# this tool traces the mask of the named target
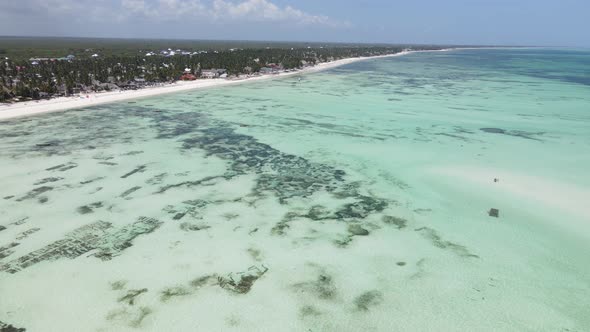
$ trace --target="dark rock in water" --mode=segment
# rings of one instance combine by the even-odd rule
[[[120,195],[120,197],[124,198],[128,196],[134,192],[142,188],[139,186],[135,186],[137,187],[133,187],[127,190]]]
[[[211,228],[211,226],[204,224],[196,224],[186,223],[182,223],[180,226],[181,229],[185,231],[198,231]]]
[[[93,213],[93,209],[88,206],[82,206],[77,208],[77,212],[81,214],[86,214]]]
[[[442,238],[436,230],[426,227],[422,227],[414,230],[420,232],[422,236],[431,241],[433,245],[439,248],[443,249],[447,249],[452,251],[456,254],[462,257],[471,258],[478,258],[480,257],[472,253],[464,246],[459,244],[444,240]]]
[[[247,272],[240,273],[240,281],[235,281],[231,273],[226,277],[218,277],[218,283],[220,287],[229,291],[240,294],[244,294],[248,293],[251,289],[254,283],[268,271],[268,268],[262,265],[262,269],[253,265]]]
[[[210,283],[210,281],[214,281],[215,278],[216,280],[216,276],[214,275],[207,275],[195,279],[190,282],[190,285],[194,288],[200,288]]]
[[[490,209],[488,213],[490,215],[488,216],[499,218],[499,210],[495,208],[491,208],[493,209]]]
[[[320,316],[321,314],[321,312],[312,306],[308,305],[306,305],[301,308],[299,312],[300,317],[304,318],[308,316]]]
[[[506,130],[499,128],[480,128],[480,130],[488,133],[505,134],[506,132]]]
[[[135,303],[135,299],[140,295],[147,292],[149,290],[146,288],[141,289],[129,290],[126,295],[123,296],[118,299],[118,302],[127,303],[125,304],[134,305]]]
[[[90,179],[85,181],[81,181],[80,184],[85,185],[85,184],[89,184],[100,180],[104,179],[104,177],[98,177],[96,178]]]
[[[343,205],[343,208],[339,209],[335,214],[338,219],[355,218],[360,219],[364,219],[369,215],[376,212],[381,212],[389,205],[386,201],[382,199],[365,196],[358,196],[356,202]]]
[[[370,307],[375,306],[379,304],[383,301],[383,296],[380,291],[373,290],[375,291],[369,291],[364,293],[357,297],[354,301],[356,308],[360,311],[368,311]]]
[[[59,181],[64,179],[65,178],[57,177],[51,177],[47,178],[41,179],[34,183],[34,185],[39,185],[48,183],[53,182]]]
[[[202,179],[193,181],[186,181],[179,183],[168,185],[162,187],[157,191],[154,193],[160,194],[164,193],[169,190],[175,188],[186,187],[190,188],[195,186],[208,185],[208,183],[217,179],[224,178],[221,176],[209,176]],[[192,205],[192,204],[184,202],[187,204]]]
[[[529,132],[518,130],[506,130],[499,128],[480,128],[480,130],[486,132],[486,133],[501,134],[511,136],[518,137],[531,140],[542,141],[541,139],[534,137],[535,136],[542,135],[545,133],[543,132]]]
[[[286,231],[290,228],[289,223],[299,216],[298,215],[298,214],[293,212],[290,212],[286,213],[282,220],[275,225],[271,230],[271,234],[276,235],[285,235]]]
[[[316,296],[320,299],[326,300],[330,300],[334,299],[337,295],[337,289],[331,276],[325,273],[321,273],[316,280],[294,284],[292,287],[295,291],[300,292],[310,293]]]
[[[0,259],[1,259],[5,258],[14,253],[13,249],[12,251],[11,249],[19,245],[19,243],[15,242],[13,242],[5,246],[0,247]]]
[[[312,206],[307,214],[303,216],[316,221],[332,218],[330,211],[325,207],[320,205],[314,205],[316,206]]]
[[[56,146],[59,144],[56,142],[47,142],[43,143],[39,143],[35,145],[38,147],[49,147]]]
[[[48,197],[44,196],[40,197],[39,196],[38,201],[39,203],[43,204],[47,202],[49,200]]]
[[[64,172],[66,171],[77,167],[77,165],[69,165],[63,168],[59,169],[59,171]]]
[[[8,200],[15,197],[14,195],[9,195],[11,196],[7,196],[3,197],[3,199]]]
[[[351,224],[353,225],[349,225],[348,230],[351,234],[358,236],[365,236],[369,235],[369,231],[361,227],[360,225],[356,224]]]
[[[43,186],[41,187],[35,188],[28,193],[24,196],[20,198],[17,199],[18,202],[23,201],[29,199],[37,198],[40,195],[46,192],[50,191],[54,189],[55,188],[47,186]]]
[[[27,330],[24,328],[18,328],[13,326],[13,325],[5,323],[1,321],[0,322],[0,332],[24,332]]]
[[[54,166],[46,169],[46,171],[50,171],[57,170],[61,168],[66,166],[68,164],[59,164],[61,165]]]
[[[142,154],[145,152],[143,151],[131,151],[129,152],[121,154],[124,156],[132,156]]]
[[[387,215],[382,217],[382,221],[386,224],[391,224],[397,226],[398,229],[402,229],[406,227],[407,225],[407,220],[403,218],[392,216],[387,216]]]
[[[343,238],[335,240],[334,242],[338,247],[343,248],[347,247],[352,241],[352,236],[347,236]]]
[[[136,168],[128,173],[127,173],[120,177],[124,179],[136,173],[140,172],[144,172],[146,168],[146,165],[141,165]]]
[[[169,173],[162,173],[157,175],[156,175],[146,181],[147,184],[153,185],[160,184],[163,180],[168,174]]]
[[[162,302],[166,302],[173,298],[173,297],[186,296],[190,294],[189,290],[183,287],[172,287],[170,288],[166,288],[166,289],[162,291],[160,299]]]
[[[2,231],[6,229],[6,227],[1,225],[0,226],[0,231]]]
[[[180,212],[176,214],[173,218],[173,220],[179,220],[183,218],[186,214],[186,212]]]
[[[401,266],[405,266],[406,264],[406,262],[400,261],[401,262],[397,262],[396,265]]]
[[[22,232],[17,235],[16,240],[23,240],[25,239],[32,234],[33,234],[39,231],[41,229],[39,228],[32,228],[27,230],[23,232]]]
[[[121,280],[117,281],[115,281],[110,284],[112,290],[123,290],[125,287],[127,283],[127,281]]]
[[[46,171],[59,171],[64,172],[71,169],[75,168],[79,165],[78,164],[71,162],[70,163],[62,164],[48,168],[47,167]]]

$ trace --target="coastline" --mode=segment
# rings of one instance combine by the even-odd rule
[[[383,330],[411,328],[418,330],[586,330],[590,320],[579,308],[590,307],[590,284],[585,276],[590,276],[590,209],[586,208],[590,182],[583,165],[590,165],[590,133],[585,111],[590,102],[587,86],[536,74],[538,70],[573,77],[585,68],[577,54],[546,51],[457,51],[453,49],[359,62],[307,75],[259,77],[268,80],[250,84],[244,75],[236,86],[178,92],[28,117],[0,120],[0,159],[2,163],[0,207],[0,310],[6,314],[0,324],[30,331],[121,330],[131,332],[168,329],[221,331],[272,330]]]
[[[392,54],[368,57],[347,58],[318,64],[314,66],[295,71],[269,75],[258,76],[241,79],[205,79],[193,81],[178,81],[174,83],[161,86],[143,88],[138,90],[132,90],[108,92],[88,93],[86,98],[80,96],[60,97],[47,100],[30,101],[4,105],[0,104],[0,121],[8,120],[16,118],[36,115],[73,109],[93,106],[161,95],[201,89],[212,87],[218,87],[285,77],[318,72],[361,61],[381,58],[402,56],[419,52],[425,52],[448,51],[454,49],[442,49],[444,50],[420,51],[408,51]]]

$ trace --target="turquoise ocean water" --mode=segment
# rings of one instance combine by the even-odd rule
[[[0,322],[33,331],[590,331],[590,323],[590,99],[590,51],[578,50],[536,49],[497,49],[423,53],[359,62],[319,73],[151,98],[0,122]],[[490,216],[490,209],[498,210],[498,217]]]

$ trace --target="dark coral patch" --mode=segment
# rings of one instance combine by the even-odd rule
[[[382,293],[376,290],[371,291],[367,291],[355,298],[354,303],[357,310],[362,311],[369,311],[370,308],[379,304],[383,301],[383,297]]]

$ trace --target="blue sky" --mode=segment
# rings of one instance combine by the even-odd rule
[[[268,40],[327,41],[405,43],[575,46],[590,47],[590,0],[359,0],[353,1],[331,0],[0,0],[0,35],[22,35],[155,38]]]

